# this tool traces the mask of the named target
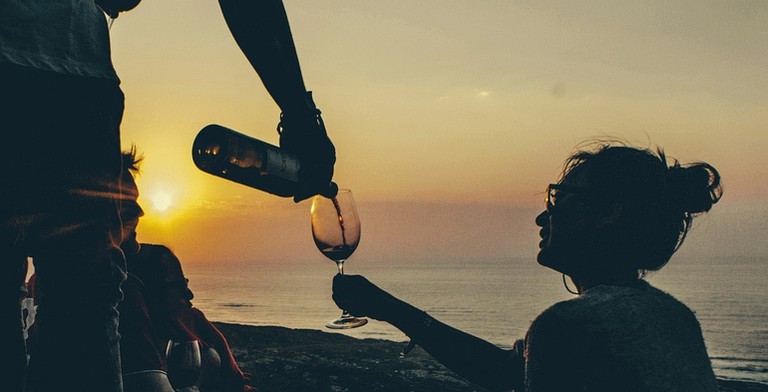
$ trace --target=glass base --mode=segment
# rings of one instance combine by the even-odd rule
[[[349,329],[359,327],[367,324],[368,320],[367,318],[360,318],[349,316],[347,317],[341,317],[337,319],[330,321],[326,325],[326,327],[332,329]]]

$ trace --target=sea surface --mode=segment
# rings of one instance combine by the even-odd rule
[[[345,266],[345,273],[363,275],[392,294],[428,312],[437,319],[503,347],[508,347],[517,339],[522,338],[533,319],[552,303],[574,297],[564,289],[561,275],[537,264],[533,258],[482,259],[474,260],[377,260],[370,258],[357,261],[353,255]],[[653,285],[672,294],[691,308],[699,319],[716,375],[720,378],[768,383],[768,257],[733,257],[703,258],[676,256],[664,269],[646,277]],[[325,329],[324,323],[341,315],[331,298],[331,280],[337,269],[332,262],[313,260],[285,260],[281,263],[185,264],[184,268],[195,296],[192,302],[212,320],[251,325],[276,325],[294,328],[307,328],[345,334],[359,338],[378,338],[406,342],[407,336],[385,323],[372,320],[365,326],[353,330],[333,331]]]

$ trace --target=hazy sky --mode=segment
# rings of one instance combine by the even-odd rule
[[[706,160],[720,170],[727,190],[723,199],[694,231],[685,252],[768,255],[766,242],[768,185],[768,23],[768,1],[572,1],[452,0],[392,1],[287,0],[285,4],[307,87],[312,91],[337,149],[336,183],[353,190],[360,206],[363,229],[362,242],[354,258],[391,257],[497,257],[535,254],[537,231],[532,220],[543,205],[543,189],[556,178],[564,158],[584,139],[613,136],[647,147],[663,146],[670,156],[686,161]],[[191,143],[202,126],[216,122],[277,145],[278,109],[230,35],[216,1],[144,1],[137,9],[121,15],[112,26],[113,58],[126,94],[123,145],[135,144],[146,157],[139,183],[147,215],[139,229],[141,241],[169,243],[186,261],[279,260],[296,257],[323,259],[312,243],[309,228],[309,201],[297,204],[198,171],[191,159]]]

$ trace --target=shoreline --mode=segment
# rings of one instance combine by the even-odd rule
[[[373,338],[360,339],[341,334],[308,329],[294,329],[277,326],[252,326],[228,323],[214,322],[228,340],[235,358],[243,371],[252,375],[252,384],[260,391],[368,391],[481,392],[486,390],[460,377],[435,360],[418,346],[403,359],[399,359],[399,353],[405,343]],[[721,392],[768,392],[768,384],[736,380],[718,379]]]

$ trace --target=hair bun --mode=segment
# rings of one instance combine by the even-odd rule
[[[692,214],[709,211],[714,203],[715,203],[722,197],[722,189],[720,181],[720,176],[716,169],[710,165],[705,163],[694,163],[683,166],[677,163],[668,168],[670,197],[674,201],[681,211]]]

